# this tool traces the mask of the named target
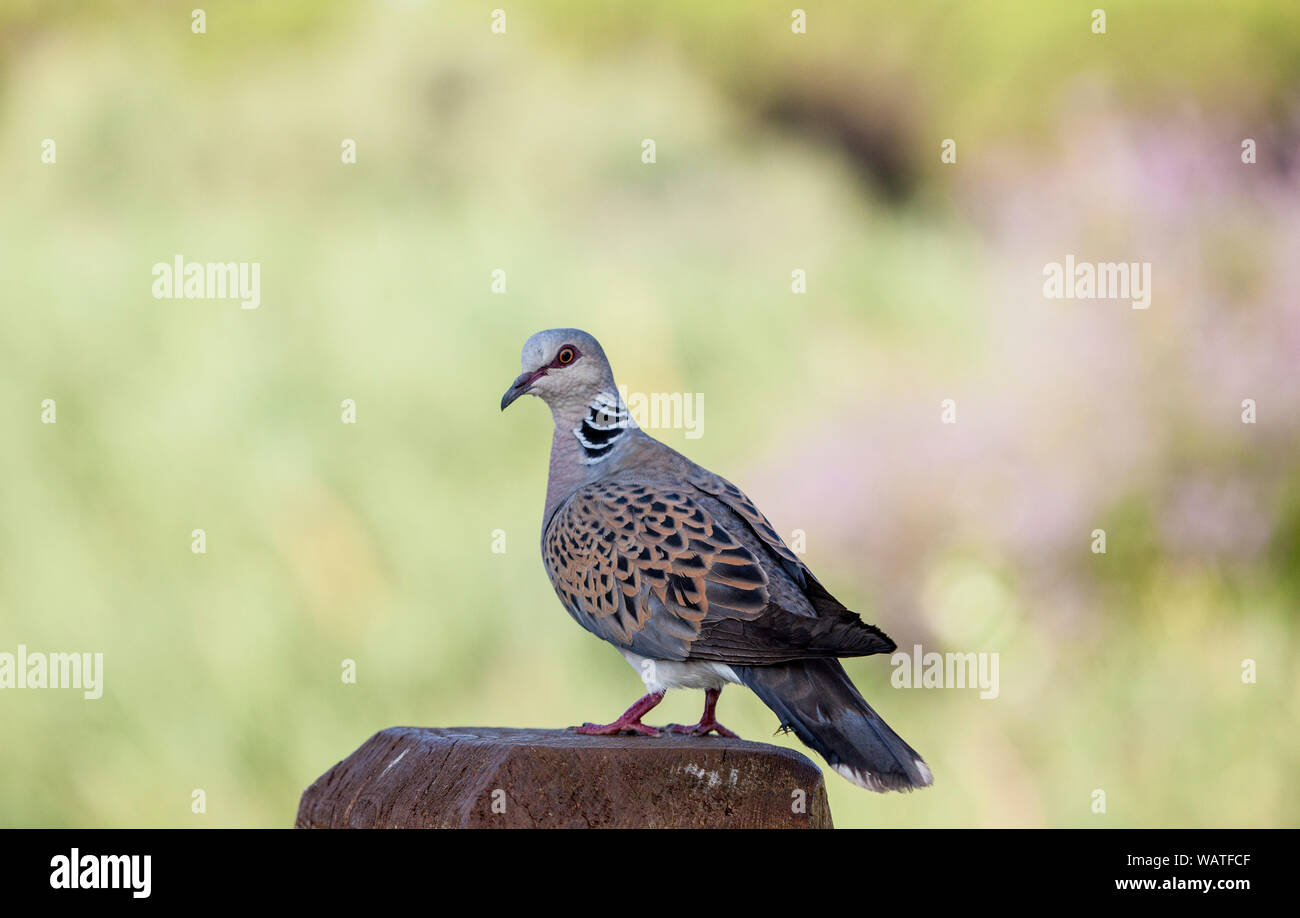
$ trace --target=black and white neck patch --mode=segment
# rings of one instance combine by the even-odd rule
[[[601,391],[593,400],[581,424],[573,431],[583,450],[585,464],[595,464],[607,457],[618,440],[629,427],[635,426],[625,405],[619,395]]]

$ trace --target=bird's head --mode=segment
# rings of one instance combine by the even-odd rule
[[[600,392],[616,392],[611,368],[599,343],[589,334],[575,328],[541,330],[530,337],[523,346],[521,357],[522,372],[507,389],[501,400],[502,411],[522,395],[529,394],[542,398],[556,413],[571,407],[583,411]]]

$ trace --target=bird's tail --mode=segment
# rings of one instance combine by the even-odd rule
[[[820,658],[772,665],[732,667],[740,681],[756,693],[780,719],[783,727],[793,730],[800,740],[823,756],[838,773],[859,786],[878,792],[895,790],[906,791],[930,785],[934,779],[924,760],[885,723],[860,695],[838,660]]]

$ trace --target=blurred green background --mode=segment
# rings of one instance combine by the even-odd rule
[[[705,393],[704,437],[650,431],[745,488],[782,533],[807,532],[806,561],[838,597],[909,649],[999,652],[1001,692],[892,689],[884,657],[847,664],[863,693],[934,768],[936,786],[913,795],[872,795],[826,773],[838,826],[1296,826],[1299,816],[1300,600],[1300,6],[1292,2],[826,2],[807,7],[807,35],[791,33],[791,3],[532,3],[506,8],[506,34],[491,33],[492,2],[208,3],[205,35],[191,33],[191,3],[0,1],[0,651],[103,651],[106,692],[0,691],[0,826],[289,826],[302,789],[376,730],[395,724],[560,726],[615,717],[642,688],[624,660],[571,622],[548,585],[537,549],[550,431],[549,413],[529,399],[502,417],[496,405],[533,330],[571,324],[595,333],[630,390]],[[1042,267],[1071,253],[1080,261],[1149,261],[1153,304],[1043,299]],[[262,304],[152,298],[153,263],[260,261]],[[775,716],[736,687],[723,694],[720,719],[750,739],[770,739]],[[655,711],[662,721],[694,721],[702,696],[682,690]],[[1091,9],[1105,5],[1107,33],[1093,34]],[[1258,424],[1240,422],[1244,398],[1257,400]],[[207,530],[207,554],[191,553],[192,529]],[[957,402],[958,424],[939,423],[945,398]],[[1092,529],[1107,530],[1108,553],[1091,552]],[[342,139],[356,139],[357,163],[341,163]],[[1243,139],[1257,141],[1258,163],[1241,163]],[[40,423],[45,398],[57,401],[57,424]],[[657,163],[641,163],[642,139],[656,140]],[[807,293],[791,293],[792,270],[807,271]],[[357,684],[340,680],[343,659],[357,661]],[[946,138],[957,140],[957,163],[939,161]],[[192,790],[206,791],[207,813],[191,813]],[[358,423],[342,424],[340,401],[351,398]],[[56,140],[57,162],[41,162],[43,139]],[[1244,659],[1257,661],[1258,682],[1242,683]]]

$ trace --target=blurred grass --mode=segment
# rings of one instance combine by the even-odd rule
[[[1295,91],[1299,35],[1294,4],[1112,4],[1106,38],[1087,33],[1088,10],[1073,4],[835,4],[811,11],[807,46],[789,52],[788,7],[730,4],[624,8],[554,3],[509,12],[508,38],[489,34],[486,7],[227,3],[208,7],[208,35],[193,36],[179,4],[8,5],[0,9],[3,312],[0,316],[0,476],[0,649],[103,651],[107,691],[96,703],[62,692],[0,693],[0,825],[290,825],[303,787],[374,731],[390,724],[558,726],[617,715],[640,687],[624,661],[571,623],[549,589],[537,550],[550,418],[532,401],[501,417],[495,405],[532,330],[574,324],[596,333],[631,390],[705,392],[706,437],[660,431],[663,440],[740,483],[766,508],[780,495],[750,476],[811,424],[924,387],[984,373],[996,331],[976,304],[999,296],[982,229],[951,199],[950,178],[936,171],[938,138],[954,135],[977,161],[980,141],[1050,148],[1043,121],[1091,63],[1138,111],[1176,90],[1206,105],[1269,112]],[[1223,570],[1166,557],[1141,500],[1126,506],[1120,493],[1104,525],[1118,533],[1102,572],[1076,569],[1078,615],[1038,607],[1030,573],[983,540],[922,554],[916,619],[878,619],[897,640],[1001,652],[1002,697],[891,689],[884,659],[849,666],[865,695],[932,764],[937,787],[911,796],[871,796],[828,774],[837,825],[1294,825],[1298,813],[1297,666],[1295,501],[1264,558]],[[151,298],[151,265],[178,253],[197,261],[261,261],[263,306]],[[871,617],[879,601],[854,552],[811,529],[809,564],[846,603]],[[723,695],[723,720],[746,736],[763,739],[776,725],[758,701],[737,688]],[[900,148],[887,156],[835,140],[846,122]],[[936,506],[982,487],[977,469],[934,488]],[[661,708],[664,722],[698,715],[699,693],[675,692]],[[813,123],[788,116],[805,99],[827,97]],[[1241,658],[1259,658],[1260,684],[1240,684]],[[809,294],[788,293],[794,266],[809,270]],[[357,139],[358,164],[339,164],[341,138]],[[1094,787],[1108,790],[1109,815],[1088,812]],[[639,163],[641,138],[658,140],[658,164]],[[58,424],[39,424],[41,399],[57,399]],[[39,162],[43,137],[58,140],[58,165]],[[339,423],[341,399],[357,400],[358,424]],[[508,271],[508,295],[490,294],[492,269]],[[208,554],[190,553],[191,529],[207,530]],[[207,790],[208,814],[190,814],[192,789]],[[357,660],[359,684],[340,682],[342,659]],[[489,552],[496,528],[507,530],[507,553]],[[905,541],[907,521],[876,521]],[[769,514],[783,533],[806,521]]]

